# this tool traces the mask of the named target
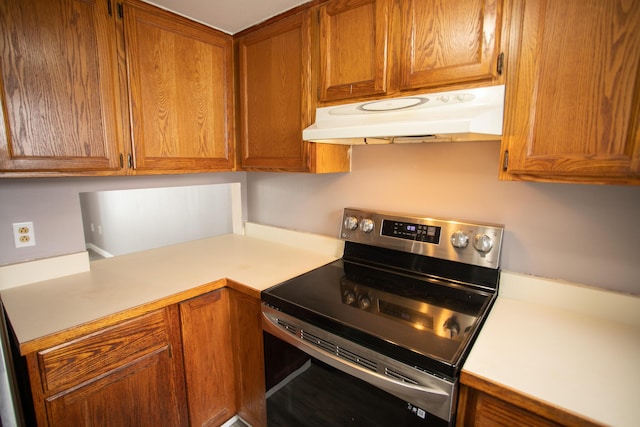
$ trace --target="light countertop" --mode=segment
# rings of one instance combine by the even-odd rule
[[[285,231],[277,235],[287,243],[275,242],[269,230],[261,226],[256,226],[252,236],[231,234],[110,258],[92,262],[89,271],[0,291],[3,303],[21,345],[92,321],[159,300],[223,279],[228,279],[260,291],[341,257],[341,242],[336,239]]]
[[[640,406],[638,400],[640,387],[640,298],[518,275],[503,272],[500,294],[463,368],[467,372],[581,416],[610,426],[637,426],[640,422]],[[534,297],[528,297],[533,290]]]
[[[636,426],[640,421],[640,407],[637,403],[640,387],[640,297],[624,295],[503,271],[499,296],[464,366],[463,371],[578,415],[611,426]],[[28,344],[64,330],[194,289],[226,279],[239,283],[257,292],[337,259],[342,255],[342,242],[337,239],[246,223],[244,235],[231,234],[122,256],[91,263],[90,270],[27,285],[0,290],[1,297],[21,344]]]

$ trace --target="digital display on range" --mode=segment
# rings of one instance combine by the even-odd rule
[[[440,239],[441,227],[428,225],[394,221],[390,221],[384,220],[382,226],[381,234],[387,236],[428,243],[439,244]]]
[[[433,331],[434,324],[434,320],[432,316],[395,304],[382,300],[378,300],[379,311],[384,314],[403,320],[412,324],[416,328],[422,330],[428,329]]]

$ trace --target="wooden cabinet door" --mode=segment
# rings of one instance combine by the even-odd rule
[[[68,0],[3,0],[0,4],[1,57],[0,94],[0,172],[41,172],[54,171],[71,173],[108,171],[112,174],[121,170],[120,157],[123,145],[118,77],[115,19],[106,1]]]
[[[306,10],[259,29],[239,39],[238,45],[239,65],[240,135],[241,167],[247,169],[257,168],[264,169],[299,171],[308,171],[307,157],[309,145],[302,141],[302,129],[310,124],[313,106],[311,95],[311,10]]]
[[[640,30],[640,3],[620,0],[570,0],[559,2],[543,0],[532,0],[522,3],[516,1],[516,9],[523,18],[512,31],[520,38],[516,51],[510,54],[517,59],[513,65],[509,64],[503,154],[508,155],[503,164],[503,178],[606,183],[640,183]]]
[[[238,291],[229,289],[230,309],[232,332],[232,345],[235,361],[236,394],[238,405],[238,414],[251,425],[257,427],[267,427],[265,387],[264,354],[262,324],[261,303],[259,293],[253,297]]]
[[[233,169],[233,78],[232,37],[209,28],[134,0],[128,0],[124,5],[125,40],[130,102],[130,112],[136,172],[159,173],[167,171],[183,171],[188,172],[228,170]]]
[[[27,356],[35,405],[39,425],[60,426],[168,426],[188,426],[178,310],[175,305],[118,324],[49,349]]]
[[[484,393],[480,392],[465,385],[461,385],[459,406],[456,425],[460,427],[507,426],[513,426],[518,425],[532,427],[559,427],[563,425],[537,415],[522,407],[516,406]]]
[[[400,19],[393,21],[400,24],[396,29],[400,38],[399,55],[397,67],[399,74],[399,86],[401,90],[442,86],[461,82],[490,81],[498,77],[497,64],[500,51],[500,41],[502,21],[502,0],[401,0]]]
[[[225,288],[179,303],[180,310],[187,395],[190,422],[192,426],[219,425],[233,416],[236,412],[233,355],[231,344],[231,328],[230,323],[228,290]]]
[[[88,427],[105,425],[122,426],[162,426],[171,427],[188,425],[186,418],[181,418],[176,410],[177,404],[171,380],[166,375],[171,371],[172,363],[170,353],[166,348],[154,353],[149,354],[122,367],[107,377],[51,397],[46,400],[50,426],[84,426]]]
[[[387,89],[387,58],[390,17],[390,0],[333,0],[319,6],[319,53],[320,61],[318,87],[318,97],[320,101],[336,100],[368,95],[385,94]]]

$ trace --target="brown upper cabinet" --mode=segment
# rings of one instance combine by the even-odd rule
[[[239,142],[239,167],[245,170],[260,170],[322,173],[327,172],[341,172],[349,170],[348,146],[309,143],[302,140],[302,130],[311,124],[315,108],[315,96],[312,72],[312,11],[308,8],[292,15],[252,30],[238,39]]]
[[[400,13],[400,17],[395,19],[396,31],[400,36],[399,56],[397,66],[399,77],[399,88],[403,90],[443,86],[451,84],[482,81],[487,82],[497,81],[500,75],[501,34],[503,10],[502,0],[460,0],[454,1],[432,0],[396,0],[395,10]]]
[[[231,37],[141,2],[127,0],[124,4],[125,49],[133,143],[134,166],[137,172],[143,171],[147,173],[172,171],[184,172],[231,170],[233,166],[233,43]]]
[[[502,0],[464,0],[453,2],[430,0],[333,0],[318,6],[320,32],[318,99],[323,102],[374,95],[382,96],[399,92],[458,84],[482,82],[483,84],[500,82],[501,32],[503,21]]]
[[[173,173],[233,169],[233,146],[232,37],[136,0],[128,0],[123,3],[105,0],[91,2],[76,0],[6,0],[0,6],[3,38],[1,88],[1,107],[5,120],[0,123],[0,174],[4,176],[37,176],[56,174],[107,175],[133,173]]]
[[[320,30],[319,35],[320,50],[318,96],[319,100],[324,101],[370,95],[385,94],[387,90],[387,54],[389,41],[390,13],[391,0],[335,0],[323,4],[318,8]]]
[[[3,41],[1,55],[0,95],[3,118],[0,122],[0,172],[17,171],[53,171],[72,172],[105,171],[116,173],[121,170],[119,157],[123,152],[123,128],[121,119],[115,20],[110,14],[107,2],[32,0],[5,0],[0,3],[0,15]]]
[[[501,178],[541,181],[640,184],[640,30],[640,2],[617,0],[570,0],[559,2],[540,0],[514,1],[514,18],[512,22],[512,48],[508,57],[514,60],[508,65],[507,77],[505,131],[502,144],[503,157]]]

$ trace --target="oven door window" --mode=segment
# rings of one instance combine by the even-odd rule
[[[424,412],[402,400],[363,381],[327,365],[266,332],[265,335],[265,366],[267,390],[267,405],[268,427],[306,426],[311,427],[346,426],[388,427],[405,426],[447,426],[447,422]]]

